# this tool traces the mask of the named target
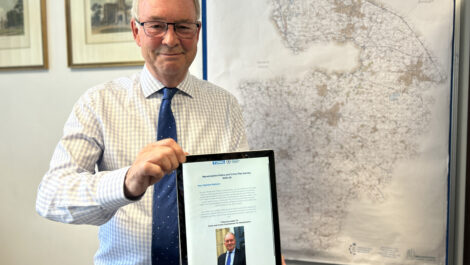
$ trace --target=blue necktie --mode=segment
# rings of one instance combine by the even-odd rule
[[[230,265],[231,263],[231,253],[233,252],[228,252],[228,256],[227,260],[226,265]]]
[[[154,186],[152,217],[152,264],[179,264],[179,245],[177,207],[176,194],[176,182],[175,170],[165,176],[158,182]],[[176,88],[163,88],[163,96],[159,114],[158,125],[157,140],[172,138],[177,141],[176,123],[171,108],[171,100],[177,90]]]

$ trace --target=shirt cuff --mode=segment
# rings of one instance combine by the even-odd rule
[[[99,204],[106,208],[110,209],[114,209],[122,207],[130,203],[135,202],[135,200],[131,200],[127,198],[124,193],[124,180],[127,172],[130,167],[127,167],[120,169],[107,173],[103,175],[98,185],[97,191]]]

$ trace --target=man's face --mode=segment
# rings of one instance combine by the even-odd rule
[[[177,36],[172,25],[169,25],[166,34],[160,37],[148,37],[145,33],[142,27],[134,25],[134,19],[131,23],[135,40],[137,44],[141,47],[141,51],[144,58],[151,73],[158,79],[163,82],[170,80],[182,81],[195,57],[197,50],[197,43],[199,36],[199,29],[193,38],[189,39],[182,39]],[[178,22],[196,22],[196,13],[194,4],[192,0],[141,0],[139,6],[139,22],[157,21],[161,21],[173,23]]]
[[[224,240],[224,244],[228,251],[233,251],[236,245],[236,241],[234,235],[230,234],[227,234]]]

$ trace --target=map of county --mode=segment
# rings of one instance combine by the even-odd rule
[[[229,89],[238,96],[243,108],[251,149],[275,149],[282,245],[286,258],[303,260],[355,264],[445,264],[446,210],[449,111],[453,6],[453,1],[393,1],[388,2],[357,0],[350,1],[330,0],[273,0],[259,3],[245,14],[239,6],[252,6],[246,1],[238,2],[239,7],[222,7],[221,3],[208,3],[208,17],[213,21],[225,21],[224,26],[209,24],[208,52],[209,56],[209,80]],[[229,30],[227,14],[239,23]],[[422,32],[443,32],[437,39]],[[228,36],[224,43],[225,32],[237,35],[241,40]],[[255,24],[259,27],[258,31],[251,29]]]

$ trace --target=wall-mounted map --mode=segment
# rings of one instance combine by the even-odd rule
[[[250,146],[254,149],[275,149],[283,255],[290,259],[345,264],[445,264],[446,254],[448,142],[451,81],[453,15],[454,2],[446,0],[414,1],[331,0],[308,0],[222,1],[208,0],[207,5],[207,53],[208,79],[234,93],[242,103]]]

